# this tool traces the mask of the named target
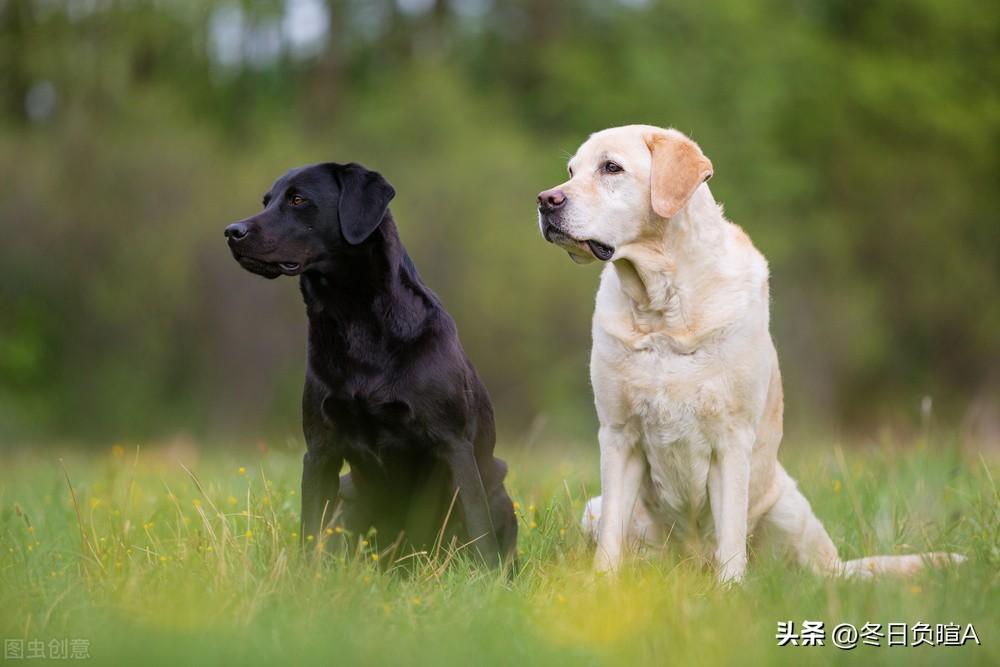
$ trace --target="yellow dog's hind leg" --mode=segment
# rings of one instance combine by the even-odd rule
[[[794,480],[778,465],[775,477],[775,484],[780,485],[777,500],[761,518],[760,525],[766,532],[791,550],[799,564],[809,568],[820,575],[869,578],[881,574],[904,576],[911,575],[927,565],[941,565],[962,563],[966,558],[958,554],[939,552],[905,555],[892,555],[874,556],[846,561],[841,560],[835,546],[822,524],[813,512],[809,503],[798,489]]]

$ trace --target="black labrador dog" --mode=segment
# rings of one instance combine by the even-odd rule
[[[411,548],[426,548],[443,535],[474,544],[479,556],[491,566],[514,561],[517,527],[513,505],[504,487],[506,465],[494,456],[495,435],[494,416],[487,390],[463,350],[453,321],[433,292],[423,284],[400,239],[388,206],[396,191],[381,175],[356,164],[324,163],[291,170],[276,181],[264,197],[261,213],[227,226],[224,232],[233,256],[244,269],[271,279],[284,275],[299,276],[309,322],[306,378],[303,400],[303,427],[307,445],[302,480],[302,536],[322,537],[334,521],[359,535],[374,527],[379,535],[394,540],[401,534]],[[344,461],[350,464],[350,474],[340,475]]]

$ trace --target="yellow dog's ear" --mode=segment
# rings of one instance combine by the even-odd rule
[[[671,218],[683,208],[699,186],[713,175],[713,166],[696,143],[678,132],[671,130],[662,130],[646,136],[646,142],[651,154],[651,164],[650,183],[652,208],[662,218]]]

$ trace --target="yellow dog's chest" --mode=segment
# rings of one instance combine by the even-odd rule
[[[727,414],[726,407],[732,399],[732,385],[723,368],[708,354],[699,352],[689,355],[636,352],[629,364],[633,371],[625,381],[627,394],[631,397],[631,410],[639,430],[642,449],[648,464],[649,476],[644,490],[651,510],[676,520],[699,515],[706,507],[709,469],[713,450]]]

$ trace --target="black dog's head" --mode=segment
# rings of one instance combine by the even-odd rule
[[[225,235],[233,255],[243,268],[268,278],[275,278],[281,275],[296,275],[311,268],[320,268],[346,249],[363,243],[379,226],[395,193],[393,187],[379,174],[356,164],[325,163],[293,169],[277,180],[263,198],[264,209],[259,214],[227,226]]]

